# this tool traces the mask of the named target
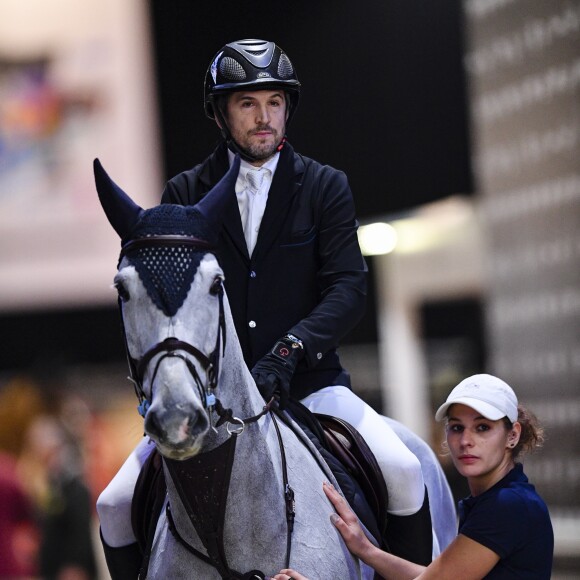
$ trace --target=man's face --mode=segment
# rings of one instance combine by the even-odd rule
[[[232,93],[227,100],[226,115],[228,126],[234,140],[241,149],[257,160],[255,164],[260,165],[275,154],[277,148],[285,133],[285,127],[287,116],[285,95],[283,91],[277,90],[260,90],[258,91],[240,91]]]

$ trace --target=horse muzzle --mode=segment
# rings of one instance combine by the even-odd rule
[[[154,404],[147,413],[144,424],[145,431],[157,445],[161,454],[174,459],[182,460],[193,456],[199,452],[205,435],[209,429],[209,420],[206,412],[191,405],[166,409],[157,408]]]

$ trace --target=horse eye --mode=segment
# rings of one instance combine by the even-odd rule
[[[210,294],[214,295],[218,295],[222,290],[223,286],[223,279],[220,275],[214,279],[214,280],[210,288]]]
[[[125,302],[129,301],[130,297],[130,295],[128,291],[124,285],[120,282],[116,282],[114,285],[118,293],[120,299],[124,302]]]

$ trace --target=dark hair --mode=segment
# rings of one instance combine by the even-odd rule
[[[512,456],[514,460],[522,454],[531,453],[543,445],[545,439],[544,434],[544,429],[535,415],[523,406],[518,405],[518,421],[521,426],[521,432],[519,440],[517,444],[512,450]],[[504,422],[508,430],[513,429],[513,423],[506,417],[504,417]]]

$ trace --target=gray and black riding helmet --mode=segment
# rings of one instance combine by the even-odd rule
[[[300,85],[294,68],[288,56],[273,42],[256,39],[244,39],[227,44],[214,56],[206,73],[204,88],[204,103],[205,111],[208,117],[215,120],[216,114],[221,117],[219,110],[215,105],[215,98],[235,91],[246,90],[256,90],[283,89],[288,96],[288,125],[298,104],[300,92]]]

